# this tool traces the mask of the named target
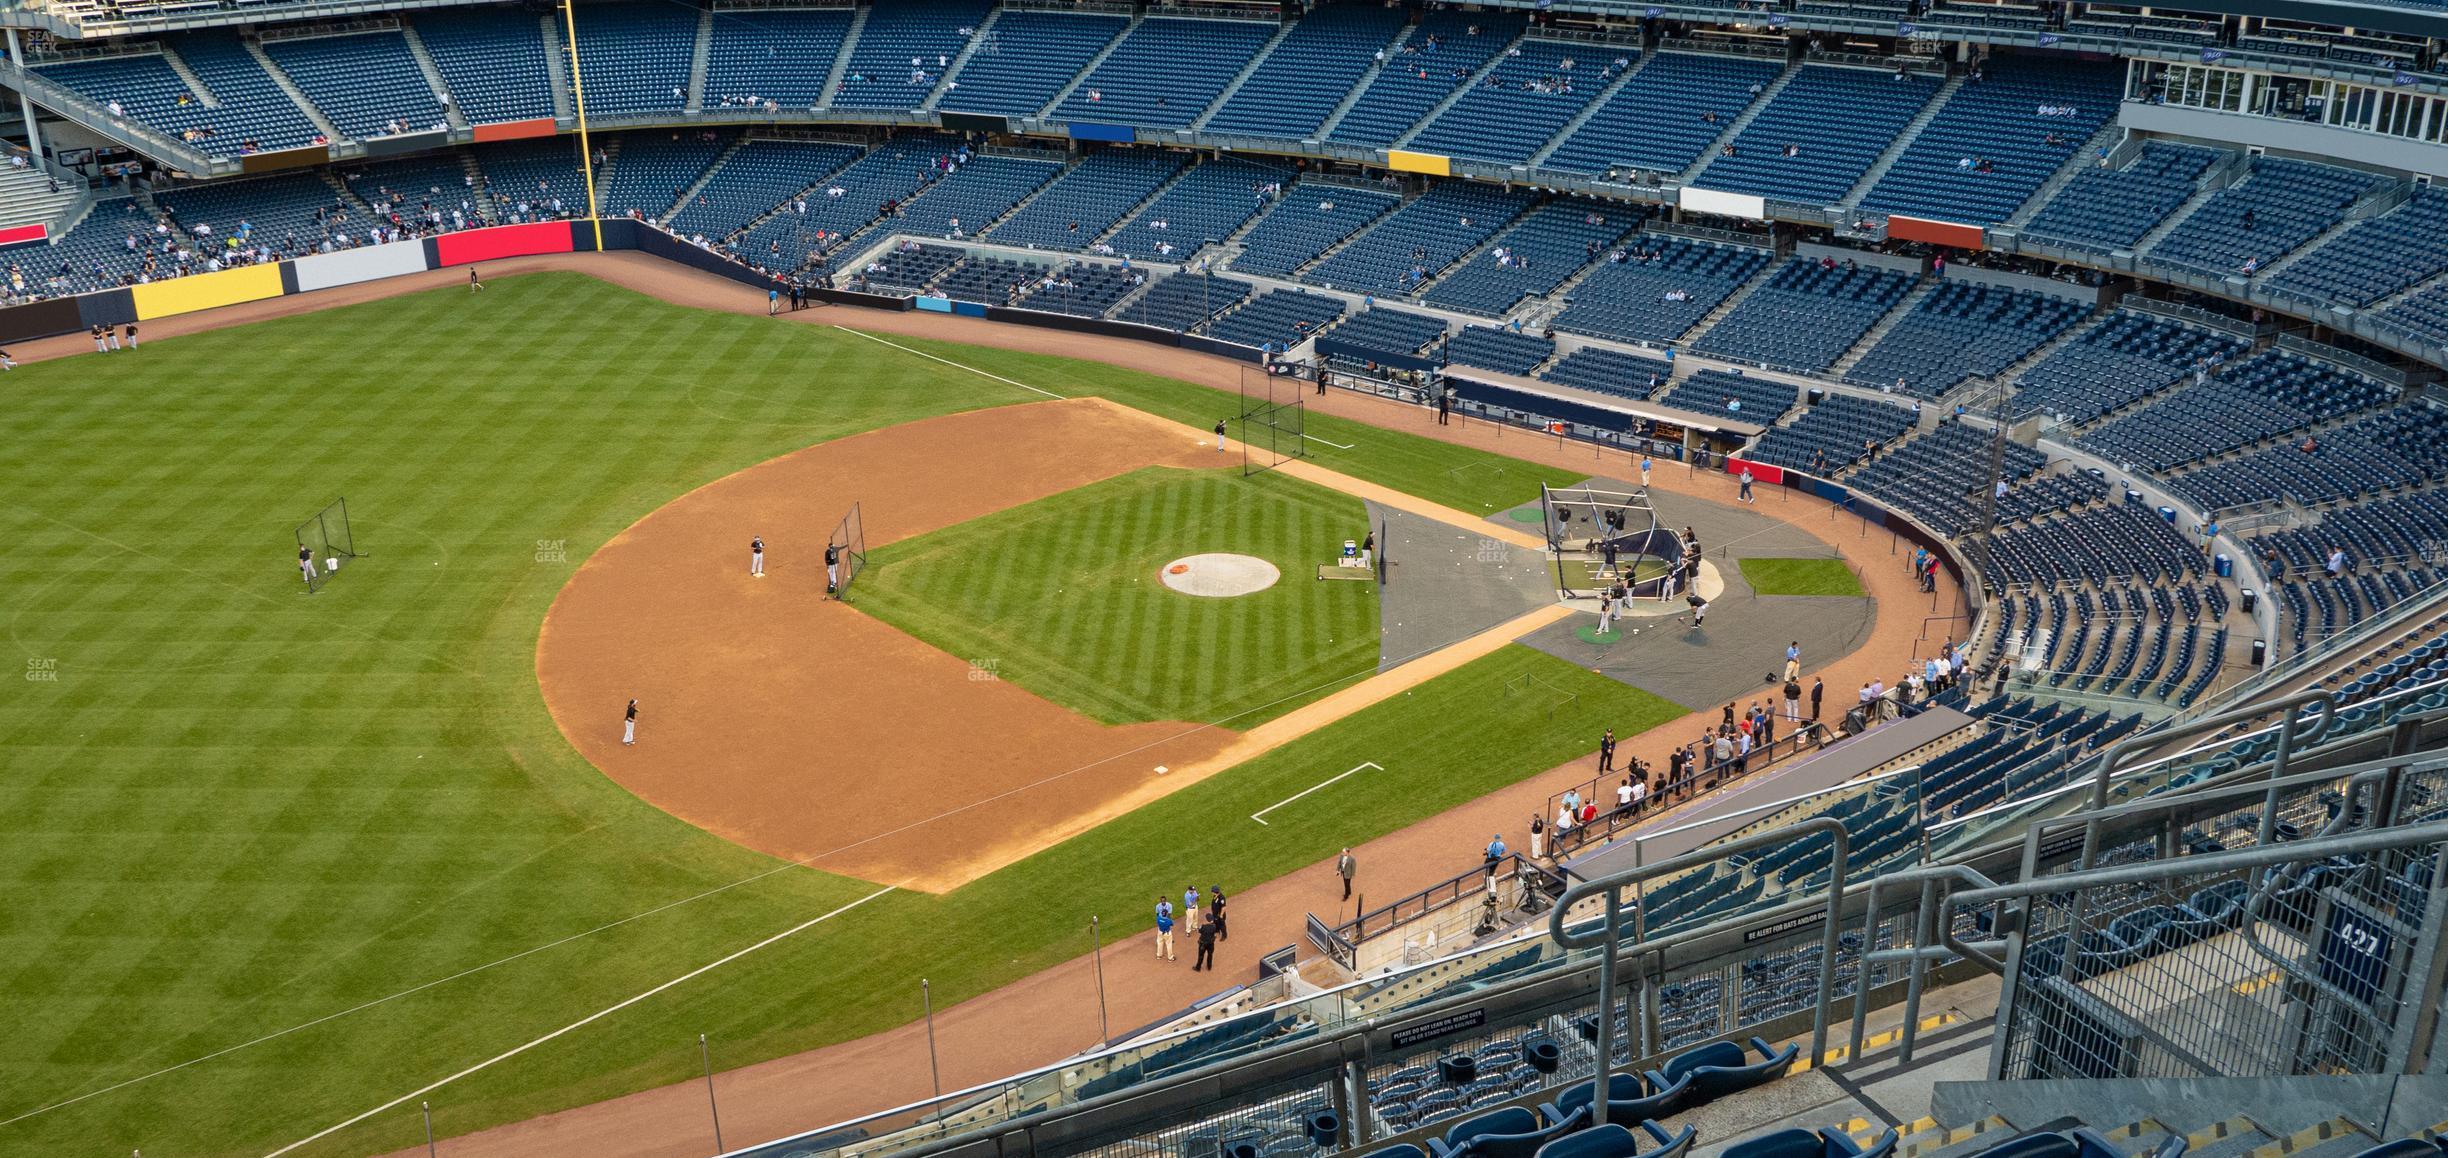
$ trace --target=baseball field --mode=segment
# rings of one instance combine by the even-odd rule
[[[702,1033],[718,1069],[857,1038],[913,1020],[922,975],[938,1009],[1079,955],[1088,916],[1134,933],[1151,894],[1195,878],[1247,888],[1586,752],[1602,727],[1632,735],[1684,709],[1531,649],[1508,645],[957,886],[933,892],[724,839],[599,768],[539,681],[539,638],[575,577],[659,542],[650,532],[774,467],[997,407],[1023,429],[1055,396],[1103,399],[1191,433],[1232,412],[1233,395],[1108,365],[910,339],[888,346],[844,330],[676,307],[571,273],[495,279],[480,298],[449,288],[147,343],[142,350],[29,365],[8,374],[0,434],[14,468],[0,479],[0,612],[23,667],[0,708],[0,1096],[0,1153],[234,1154],[377,1154],[422,1142],[421,1101],[445,1137],[697,1076]],[[951,511],[877,547],[855,605],[820,611],[891,627],[962,660],[992,657],[1000,681],[1103,724],[1170,720],[1246,727],[1376,668],[1371,585],[1319,583],[1302,572],[1363,524],[1356,498],[1297,479],[1186,463],[1122,471],[1009,508]],[[795,643],[780,612],[689,608],[599,585],[611,647],[626,619],[641,634],[634,681],[697,679],[803,748],[786,771],[813,786],[866,781],[885,797],[812,814],[811,828],[924,825],[959,789],[894,773],[886,754],[830,743],[820,696],[757,698]],[[1350,478],[1473,514],[1515,507],[1570,473],[1313,413],[1314,462]],[[1168,559],[1221,549],[1269,559],[1286,573],[1276,589],[1202,608],[1147,589]],[[360,557],[308,595],[295,569],[295,523],[345,496]],[[783,660],[669,650],[685,610],[767,639]],[[723,526],[700,587],[739,583],[752,526]],[[1400,771],[1397,787],[1362,777],[1324,788],[1252,826],[1247,817],[1364,761]],[[806,540],[777,540],[772,592],[803,591]],[[939,496],[995,491],[997,478],[937,460]],[[1528,673],[1562,697],[1532,709],[1504,692]],[[680,724],[650,699],[641,754]],[[841,511],[814,502],[772,515],[829,527]],[[935,725],[911,705],[908,743],[925,746]],[[617,699],[581,713],[617,728]]]

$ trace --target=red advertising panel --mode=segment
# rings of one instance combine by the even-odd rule
[[[1978,226],[1896,215],[1888,217],[1888,237],[1892,240],[1917,241],[1965,249],[1985,249],[1985,230]]]
[[[506,226],[442,235],[435,239],[440,266],[447,266],[526,255],[573,252],[572,222],[550,221],[531,224]]]
[[[13,245],[47,240],[49,236],[46,224],[37,223],[28,225],[0,228],[0,246]]]
[[[556,123],[551,117],[483,124],[473,126],[473,139],[476,143],[553,136],[556,130]]]
[[[1731,475],[1739,476],[1743,470],[1748,469],[1756,481],[1772,485],[1781,485],[1783,481],[1783,471],[1780,467],[1746,459],[1728,458],[1725,462],[1726,471]]]

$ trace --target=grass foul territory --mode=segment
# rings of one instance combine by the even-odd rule
[[[1865,592],[1858,578],[1842,560],[1799,558],[1743,558],[1738,562],[1743,578],[1758,595],[1825,596],[1862,597]]]
[[[1358,499],[1284,476],[1150,468],[876,550],[860,608],[953,655],[991,661],[998,676],[1108,724],[1183,719],[1246,729],[1376,670],[1379,650],[1375,586],[1319,583],[1309,578],[1316,564],[1331,559],[1343,540],[1365,534],[1366,510]],[[1165,586],[1160,573],[1174,560],[1205,553],[1245,554],[1273,563],[1283,577],[1267,589],[1228,598],[1186,594]]]

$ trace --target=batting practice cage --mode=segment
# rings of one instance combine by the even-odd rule
[[[860,504],[855,503],[838,524],[828,541],[828,552],[833,558],[835,575],[831,582],[831,597],[845,600],[855,578],[865,568],[867,552]]]
[[[1682,553],[1682,543],[1675,533],[1660,528],[1645,493],[1581,487],[1553,488],[1542,484],[1541,505],[1545,536],[1560,594],[1566,597],[1593,595],[1620,582],[1634,595],[1654,596]]]
[[[1240,377],[1240,401],[1237,428],[1242,446],[1242,463],[1244,476],[1272,469],[1294,458],[1306,458],[1305,409],[1304,380],[1292,375],[1275,373],[1271,367],[1243,366]]]
[[[319,591],[337,575],[343,561],[359,557],[360,553],[354,545],[345,499],[336,500],[296,527],[295,537],[303,559],[312,563],[313,573],[305,579],[308,591]]]

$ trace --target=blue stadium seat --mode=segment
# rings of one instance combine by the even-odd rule
[[[1838,359],[1906,296],[1916,278],[1880,267],[1833,263],[1832,259],[1791,258],[1694,343],[1694,350],[1731,360],[1805,373],[1823,370]]]
[[[2352,204],[2379,191],[2387,182],[2375,174],[2285,158],[2265,156],[2253,158],[2251,176],[2238,185],[2217,193],[2182,221],[2144,255],[2147,259],[2218,276],[2242,273],[2270,264],[2339,222]]]
[[[1369,73],[1377,54],[1388,49],[1405,24],[1404,9],[1365,4],[1341,4],[1314,8],[1293,28],[1233,95],[1223,100],[1202,128],[1210,134],[1242,134],[1291,140],[1311,139],[1343,97]]]
[[[1116,148],[1090,154],[1039,193],[1031,202],[992,230],[988,238],[999,243],[1042,249],[1084,251],[1182,169],[1187,158],[1181,154]]]
[[[1621,341],[1670,342],[1678,339],[1769,263],[1766,249],[1718,244],[1667,235],[1642,234],[1633,239],[1618,262],[1613,254],[1567,296],[1568,306],[1552,324],[1556,330]]]
[[[2131,249],[2193,195],[2203,174],[2227,155],[2208,149],[2155,141],[2145,144],[2131,162],[2119,170],[2095,166],[2076,175],[2022,228],[2024,236],[2069,248],[2102,252]]]
[[[715,13],[708,32],[706,73],[702,100],[706,109],[760,108],[770,105],[782,110],[813,109],[824,102],[824,86],[851,26],[850,9],[769,9],[729,8]]]
[[[1278,31],[1277,24],[1244,20],[1205,20],[1151,17],[1141,20],[1058,106],[1052,115],[1074,121],[1182,129],[1193,123]]]
[[[587,7],[585,19],[576,22],[580,78],[587,109],[591,115],[682,111],[686,107],[699,15],[694,9],[672,4],[651,3],[613,3]],[[557,35],[563,25],[553,23]]]
[[[1734,140],[1702,170],[1695,184],[1708,189],[1754,194],[1773,199],[1817,205],[1832,204],[1845,196],[1927,103],[1938,87],[1936,79],[1920,74],[1901,75],[1878,69],[1805,65]],[[1784,155],[1788,146],[1798,149],[1794,156]]]
[[[1262,188],[1289,180],[1291,171],[1273,164],[1237,158],[1222,158],[1197,164],[1122,224],[1107,241],[1120,255],[1185,263],[1209,241],[1227,238],[1270,203]]]
[[[1970,377],[1994,377],[2076,324],[2088,311],[2074,300],[1948,279],[1908,310],[1844,376],[1848,382],[1897,391],[1923,400],[1934,400]]]
[[[1302,275],[1303,280],[1338,290],[1393,294],[1410,293],[1498,232],[1527,206],[1532,195],[1468,182],[1453,182],[1438,185],[1385,217],[1353,241]]]
[[[1524,39],[1456,101],[1418,131],[1405,146],[1413,150],[1502,165],[1525,164],[1602,91],[1613,67],[1606,62],[1621,53],[1607,46]]]
[[[1258,275],[1287,276],[1397,206],[1400,198],[1388,192],[1317,182],[1306,182],[1288,187],[1242,238],[1242,252],[1234,260],[1235,269]]]
[[[1638,211],[1611,204],[1561,198],[1531,211],[1473,255],[1471,260],[1437,279],[1422,297],[1429,304],[1484,316],[1501,317],[1525,297],[1549,293],[1590,263],[1604,259],[1641,220]]]
[[[1564,172],[1595,175],[1614,170],[1645,170],[1677,174],[1699,159],[1782,69],[1781,63],[1746,57],[1728,57],[1681,52],[1661,52],[1646,58],[1635,74],[1555,149],[1544,164]]]
[[[1027,117],[1035,116],[1101,51],[1123,32],[1129,20],[1119,15],[1038,11],[1004,8],[966,62],[951,80],[939,106],[945,110]]]
[[[916,109],[933,93],[953,58],[957,57],[990,11],[989,0],[897,0],[893,3],[870,6],[830,104],[835,107],[871,109]]]
[[[1432,11],[1423,14],[1401,46],[1378,65],[1351,107],[1329,132],[1326,139],[1336,143],[1380,147],[1392,145],[1518,36],[1523,20],[1517,13]]]
[[[547,68],[547,54],[555,50],[543,36],[539,15],[525,10],[504,8],[422,11],[410,17],[447,87],[454,104],[471,123],[483,124],[552,117],[555,109]]]
[[[1864,214],[1898,214],[1983,225],[2005,221],[2084,146],[2116,110],[2125,71],[2121,64],[2006,58],[1984,65],[1980,80],[1964,83],[1913,139],[1860,203]]]
[[[290,78],[315,106],[347,137],[361,138],[447,127],[441,104],[414,60],[403,35],[394,29],[350,34],[264,40],[262,50]]]

